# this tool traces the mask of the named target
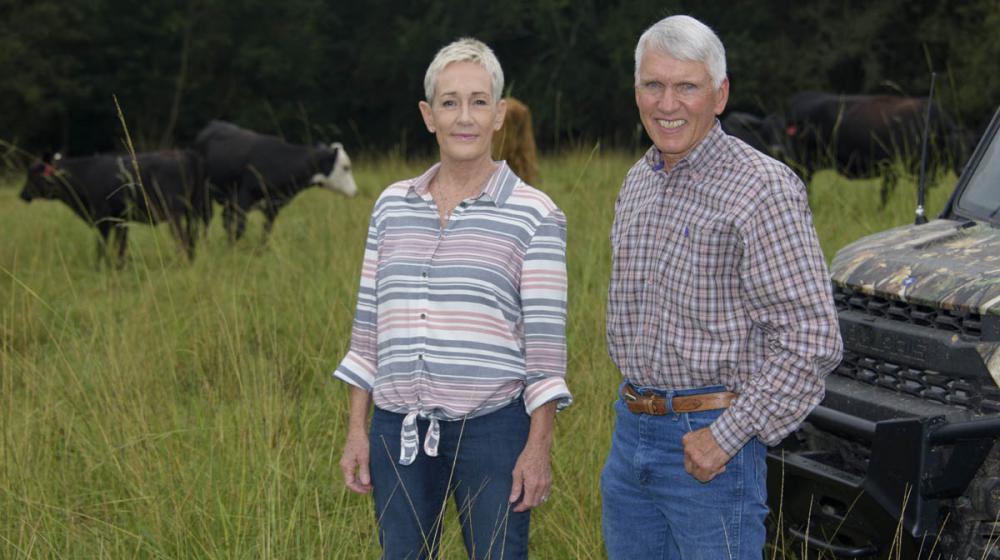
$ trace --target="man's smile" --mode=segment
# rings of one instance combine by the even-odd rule
[[[678,128],[686,123],[686,120],[682,119],[671,120],[659,119],[656,122],[663,128],[670,129],[674,129]]]

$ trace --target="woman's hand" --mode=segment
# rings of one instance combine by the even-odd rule
[[[353,385],[350,392],[350,413],[346,440],[344,448],[339,464],[344,476],[345,485],[351,490],[358,493],[369,493],[372,489],[372,485],[369,467],[370,447],[367,432],[367,422],[368,412],[371,405],[371,397],[368,392]]]
[[[359,433],[352,429],[348,434],[342,455],[339,464],[344,476],[345,485],[352,491],[363,494],[371,491],[372,487],[369,469],[369,443],[367,435],[363,432]]]
[[[510,499],[511,504],[521,498],[512,511],[519,512],[526,511],[542,504],[548,497],[552,483],[549,449],[538,446],[526,446],[518,458],[513,471],[513,484]]]
[[[531,424],[527,442],[512,471],[513,479],[511,494],[509,499],[510,503],[518,502],[512,511],[519,512],[526,511],[538,506],[548,499],[552,481],[550,457],[556,402],[552,401],[541,406],[534,410],[531,417]]]

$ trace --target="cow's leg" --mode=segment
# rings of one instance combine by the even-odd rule
[[[195,247],[199,234],[199,220],[192,210],[182,216],[185,239],[185,247],[189,260],[194,260]]]
[[[887,205],[890,196],[894,190],[895,186],[898,181],[898,177],[893,166],[891,165],[881,166],[881,176],[879,196],[880,204],[880,209],[884,209]]]
[[[268,201],[264,206],[265,221],[262,242],[266,243],[269,237],[278,213],[283,206],[282,203],[272,201]]]
[[[192,219],[190,218],[189,211],[186,211],[179,215],[172,215],[168,217],[168,223],[172,234],[182,247],[189,260],[193,259],[194,241],[192,236],[191,225]]]
[[[96,257],[95,264],[96,268],[100,269],[102,262],[108,260],[109,267],[111,265],[108,254],[109,250],[108,240],[114,228],[114,222],[106,221],[101,221],[96,224],[99,234],[96,246]]]
[[[236,197],[236,202],[233,215],[235,219],[235,240],[241,239],[245,232],[247,215],[254,203],[251,189],[245,187],[241,187]]]
[[[238,205],[238,190],[231,190],[229,194],[226,198],[223,207],[223,220],[228,240],[231,244],[235,242],[237,238],[236,231],[236,224],[237,218],[236,214]]]
[[[127,242],[128,230],[127,226],[124,222],[115,225],[112,233],[115,238],[116,244],[116,268],[120,269],[124,267]]]

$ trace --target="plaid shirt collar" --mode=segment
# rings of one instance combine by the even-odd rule
[[[689,168],[698,175],[714,163],[723,149],[723,145],[726,135],[717,118],[714,124],[704,139],[690,152],[681,159],[672,169],[664,171],[665,163],[661,153],[654,144],[644,155],[645,162],[653,172],[669,173],[680,169]]]
[[[495,171],[487,180],[483,189],[477,197],[493,202],[498,208],[502,208],[520,180],[510,168],[505,161],[500,161]],[[426,198],[429,194],[429,184],[440,168],[440,161],[422,174],[411,181],[407,196],[414,195]]]

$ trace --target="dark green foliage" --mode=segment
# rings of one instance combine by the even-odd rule
[[[852,0],[696,2],[692,0],[605,2],[594,0],[528,0],[444,2],[284,0],[208,0],[135,2],[120,0],[0,0],[0,138],[32,150],[65,149],[78,154],[120,148],[121,132],[111,96],[117,95],[139,149],[187,144],[209,118],[223,118],[302,142],[339,139],[356,150],[427,151],[432,147],[416,111],[426,66],[440,45],[461,36],[474,35],[493,46],[505,68],[508,91],[531,105],[538,144],[549,149],[598,140],[628,148],[643,144],[632,96],[633,49],[638,35],[657,18],[687,12],[714,27],[727,46],[731,83],[730,108],[758,112],[778,110],[793,92],[810,89],[860,93],[887,92],[924,96],[931,68],[944,75],[938,101],[970,129],[989,117],[1000,94],[1000,8],[996,0],[867,2]]]

